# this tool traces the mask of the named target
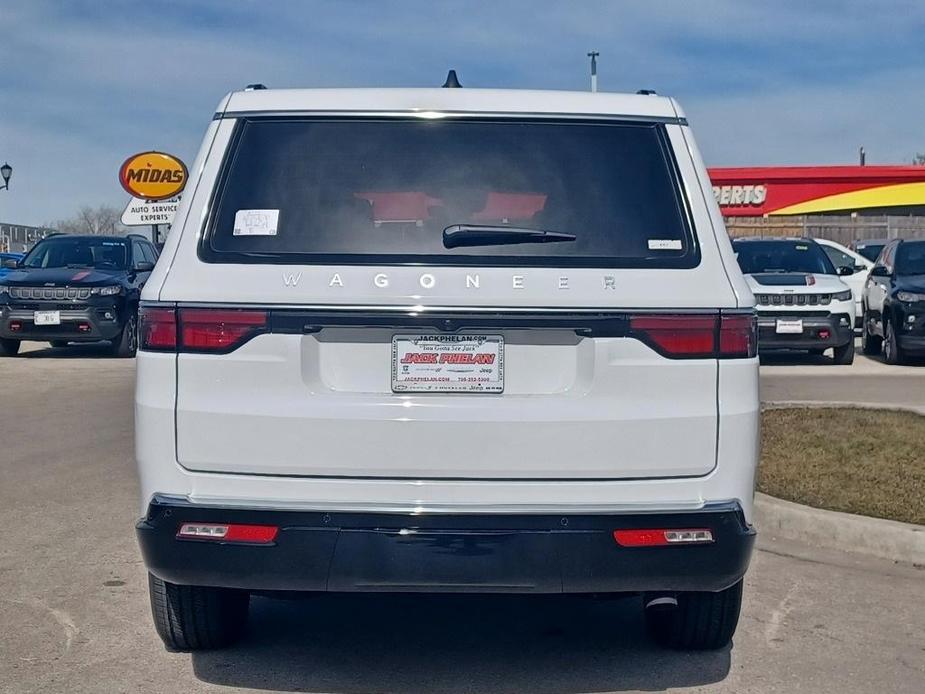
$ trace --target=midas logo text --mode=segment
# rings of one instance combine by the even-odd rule
[[[127,171],[126,177],[129,183],[133,182],[150,183],[181,183],[184,179],[184,175],[182,170],[159,169],[147,168],[143,169],[135,169]]]
[[[166,153],[152,151],[140,153],[128,158],[120,169],[119,176],[120,182],[125,190],[135,197],[146,200],[162,200],[176,196],[182,191],[187,180],[188,174],[185,164],[178,158]]]

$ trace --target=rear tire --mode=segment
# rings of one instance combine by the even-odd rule
[[[53,340],[49,342],[53,348],[62,348],[67,347],[69,343],[65,340]]]
[[[21,341],[19,340],[4,338],[0,338],[0,356],[7,357],[13,357],[17,355],[20,349]]]
[[[137,324],[137,313],[133,312],[127,320],[119,337],[112,341],[112,354],[117,357],[122,358],[130,358],[135,356],[137,349],[137,341],[138,337]]]
[[[862,321],[862,350],[866,356],[875,356],[881,353],[883,338],[871,334],[869,328],[869,323],[870,319],[865,311]]]
[[[192,651],[222,648],[230,645],[239,639],[246,625],[250,595],[246,591],[218,588],[174,585],[149,574],[149,596],[156,630],[169,651]]]
[[[883,343],[883,352],[886,363],[892,365],[902,365],[905,361],[905,355],[899,345],[891,319],[884,317],[885,335]]]
[[[853,363],[855,354],[855,348],[853,336],[850,342],[844,345],[834,348],[833,355],[834,363],[838,365],[849,365]]]
[[[658,644],[664,647],[680,650],[713,650],[723,648],[729,644],[736,629],[741,608],[743,585],[742,580],[721,592],[693,592],[676,594],[677,605],[661,604],[646,607],[645,614],[649,633]],[[647,602],[657,596],[646,596]]]

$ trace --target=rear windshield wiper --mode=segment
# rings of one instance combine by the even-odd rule
[[[571,234],[531,228],[487,225],[456,224],[446,227],[443,231],[443,243],[446,248],[452,248],[468,246],[501,245],[529,243],[567,242],[576,241],[576,236]]]

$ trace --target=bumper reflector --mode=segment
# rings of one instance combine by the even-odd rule
[[[177,534],[177,539],[194,539],[257,544],[268,544],[274,541],[278,532],[278,526],[238,524],[183,523]]]
[[[631,530],[614,530],[613,535],[617,544],[626,547],[661,546],[684,544],[702,544],[714,542],[712,532],[708,529],[633,529]]]

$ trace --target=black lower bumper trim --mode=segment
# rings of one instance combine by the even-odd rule
[[[776,316],[772,313],[760,313],[758,320],[758,343],[759,351],[794,349],[801,350],[823,349],[843,346],[854,340],[854,328],[845,314],[837,314],[825,317],[809,317],[803,318],[795,314]],[[777,333],[777,318],[788,320],[798,319],[802,321],[802,330],[797,333]]]
[[[906,352],[916,355],[925,355],[925,335],[901,334],[897,336],[899,346]]]
[[[755,536],[736,502],[709,505],[700,511],[595,515],[371,514],[257,510],[199,505],[176,499],[156,498],[135,528],[147,568],[163,580],[177,584],[239,588],[257,591],[371,591],[556,593],[722,590],[740,580],[747,569]],[[244,523],[279,526],[280,530],[273,545],[253,545],[176,539],[178,528],[183,522]],[[716,542],[702,545],[629,548],[615,544],[613,529],[709,528]]]
[[[89,342],[114,339],[120,336],[123,328],[123,314],[114,306],[91,306],[64,310],[47,309],[40,305],[36,310],[7,305],[0,313],[0,337],[10,339],[40,341],[64,340]],[[35,325],[34,316],[36,311],[55,310],[59,313],[60,323],[53,325]],[[15,331],[10,326],[14,323],[20,326]],[[112,318],[105,318],[106,313],[111,314]]]

